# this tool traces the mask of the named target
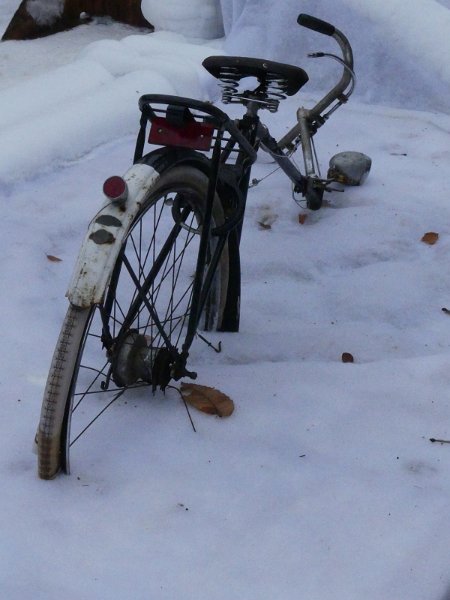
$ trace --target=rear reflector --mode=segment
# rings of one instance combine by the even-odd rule
[[[160,117],[153,118],[148,141],[153,144],[166,146],[168,145],[188,148],[206,151],[210,149],[215,126],[209,123],[198,122],[194,120],[187,121],[180,126],[169,122],[166,118]]]
[[[119,176],[112,176],[105,181],[103,187],[103,191],[106,197],[110,199],[113,202],[122,202],[126,200],[128,193],[127,185],[125,180]]]

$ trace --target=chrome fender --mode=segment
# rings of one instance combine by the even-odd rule
[[[127,183],[128,193],[125,205],[121,207],[108,199],[90,223],[79,253],[73,274],[66,295],[72,305],[82,308],[86,308],[102,301],[121,247],[130,227],[151,187],[159,177],[159,173],[151,166],[144,164],[134,164],[123,177]]]

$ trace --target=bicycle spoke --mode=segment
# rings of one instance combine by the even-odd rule
[[[87,426],[85,426],[81,432],[69,443],[69,448],[85,433],[102,414],[121,396],[124,394],[127,388],[123,388],[123,389],[119,391],[109,403],[89,422]]]
[[[93,387],[100,377],[101,376],[105,376],[105,373],[103,371],[108,364],[108,362],[106,362],[101,370],[89,368],[97,373],[96,377],[92,380],[90,384],[84,392],[74,393],[74,398],[80,396],[79,400],[75,404],[72,409],[72,413],[74,413],[85,397]],[[87,367],[80,365],[80,369],[86,369]]]
[[[150,303],[143,289],[140,285],[139,281],[133,271],[131,266],[125,256],[123,259],[124,264],[138,289],[140,295],[142,299],[149,311],[150,315],[154,321],[169,350],[175,353],[175,349],[172,345],[169,339],[166,335],[160,321],[155,309]]]

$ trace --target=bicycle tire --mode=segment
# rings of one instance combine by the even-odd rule
[[[186,165],[166,170],[150,189],[140,210],[130,227],[117,260],[110,273],[108,287],[101,304],[83,309],[70,305],[63,323],[53,356],[45,389],[37,436],[38,474],[41,479],[53,479],[60,470],[70,474],[69,448],[99,416],[127,390],[145,385],[155,387],[149,373],[163,352],[163,339],[154,322],[145,301],[140,301],[138,314],[126,331],[120,328],[133,301],[139,295],[133,275],[141,283],[162,254],[162,250],[170,239],[170,251],[154,278],[146,298],[149,306],[158,304],[159,315],[163,314],[163,328],[171,343],[179,349],[183,344],[185,327],[191,306],[193,275],[195,271],[199,240],[198,227],[205,210],[208,177],[199,170]],[[202,317],[201,328],[208,330],[220,330],[226,303],[230,263],[227,243],[220,258]],[[173,204],[182,198],[186,215],[174,239],[166,232],[174,230]],[[213,226],[223,224],[225,216],[217,193],[213,205]],[[74,413],[83,413],[85,420],[73,431]],[[210,254],[216,241],[210,239]]]

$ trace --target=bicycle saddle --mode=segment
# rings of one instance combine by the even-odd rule
[[[225,83],[238,83],[240,79],[251,76],[256,77],[259,81],[261,85],[266,86],[277,82],[285,95],[291,96],[297,93],[300,89],[309,79],[307,73],[301,68],[294,66],[262,59],[244,57],[222,56],[210,56],[203,61],[204,68],[212,75]]]

